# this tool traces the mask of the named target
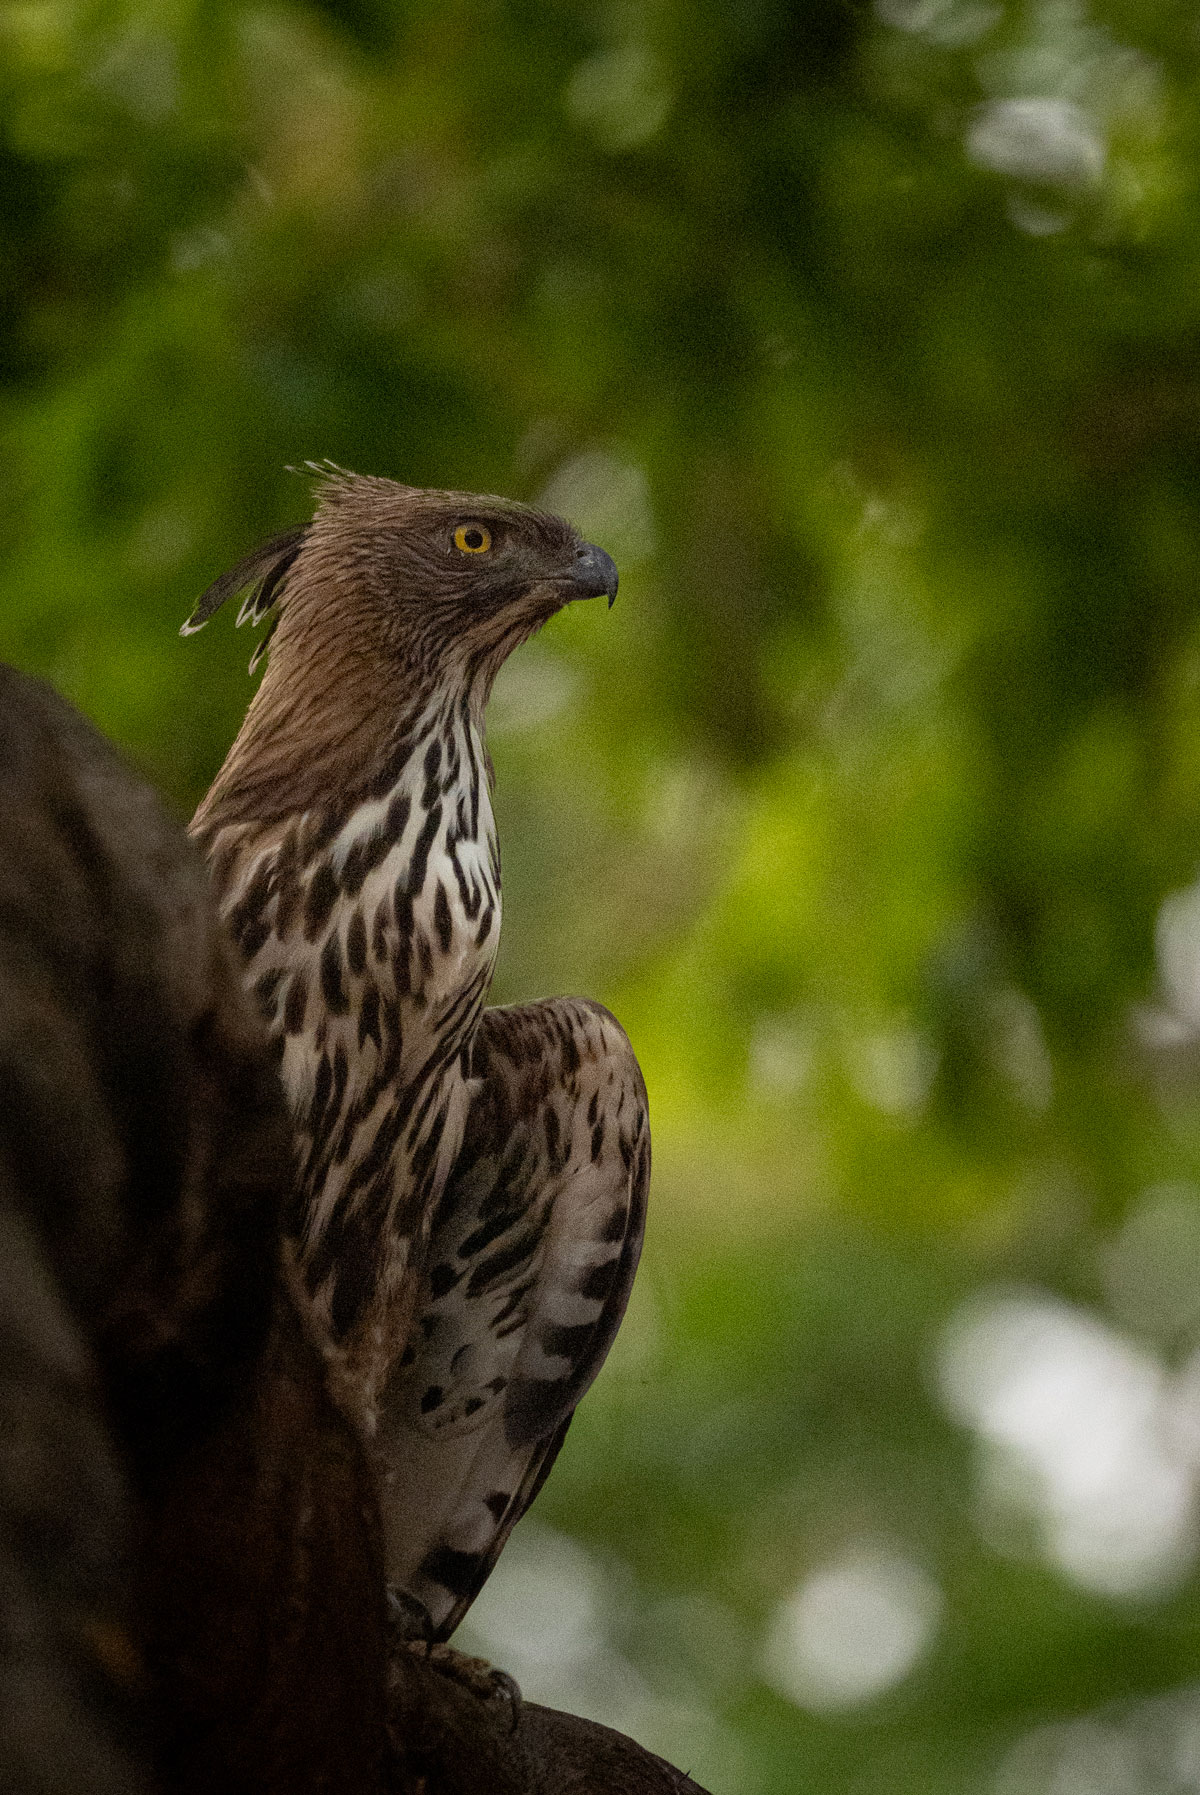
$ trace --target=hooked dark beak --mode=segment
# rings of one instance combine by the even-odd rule
[[[606,596],[610,609],[618,591],[618,573],[615,563],[607,552],[595,545],[584,543],[577,548],[573,565],[568,577],[575,590],[573,596],[582,598]]]

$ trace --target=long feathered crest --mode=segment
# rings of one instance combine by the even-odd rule
[[[189,619],[181,626],[180,634],[186,636],[199,631],[228,599],[241,593],[244,597],[236,622],[238,628],[248,620],[254,626],[260,625],[277,602],[280,586],[298,556],[308,533],[308,526],[299,526],[271,538],[210,585],[201,597]],[[257,645],[250,663],[251,673],[256,668],[269,642],[276,619],[272,618],[267,633]]]
[[[352,481],[357,478],[353,471],[342,466],[327,456],[318,460],[308,459],[298,466],[289,463],[284,471],[304,477],[312,478],[319,488],[320,483],[341,479]]]

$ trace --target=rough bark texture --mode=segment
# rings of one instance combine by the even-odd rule
[[[308,1334],[280,1248],[279,1213],[291,1174],[290,1134],[277,1079],[209,900],[206,876],[181,832],[93,730],[45,689],[0,667],[0,1784],[14,1795],[366,1795],[614,1795],[695,1790],[697,1785],[617,1734],[550,1710],[488,1702],[401,1649],[388,1659],[376,1492],[358,1439],[327,1393],[324,1358]]]
[[[278,1216],[291,1171],[290,1127],[259,1025],[241,991],[240,969],[213,917],[205,872],[175,824],[93,730],[46,690],[0,669],[0,1235],[5,1319],[0,1324],[0,1571],[6,1588],[0,1632],[0,1785],[7,1790],[143,1790],[157,1778],[176,1791],[376,1791],[384,1779],[385,1614],[373,1492],[357,1439],[326,1395],[322,1359],[304,1334],[281,1275]]]
[[[152,1659],[160,1668],[159,1757],[169,1790],[204,1795],[216,1789],[340,1792],[371,1795],[385,1786],[384,1711],[385,1601],[374,1487],[360,1445],[328,1399],[320,1359],[306,1339],[285,1287],[276,1291],[274,1326],[254,1378],[214,1431],[182,1458],[155,1513],[147,1544],[147,1629]]]

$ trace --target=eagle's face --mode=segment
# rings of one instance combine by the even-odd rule
[[[318,511],[296,565],[287,606],[322,601],[316,586],[304,576],[319,564],[326,594],[335,585],[346,625],[363,627],[385,653],[458,679],[493,675],[508,654],[565,604],[576,598],[616,595],[617,571],[606,551],[585,542],[564,519],[498,498],[409,488],[384,480],[334,477],[324,486]]]

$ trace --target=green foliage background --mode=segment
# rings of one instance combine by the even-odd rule
[[[724,1795],[1045,1789],[1081,1795],[1198,1788],[1200,1601],[1187,1484],[1171,1557],[1136,1574],[1071,1565],[1051,1477],[947,1396],[947,1356],[977,1304],[1014,1289],[1140,1370],[1186,1424],[1189,1356],[1200,1339],[1193,912],[1180,900],[1200,861],[1200,34],[1191,9],[1159,0],[813,0],[456,3],[452,0],[6,0],[0,28],[0,652],[79,702],[187,814],[218,765],[246,704],[248,643],[221,622],[185,645],[175,632],[199,590],[255,542],[307,514],[308,487],[285,468],[317,457],[414,482],[549,497],[619,559],[617,609],[576,606],[519,655],[496,693],[493,737],[507,886],[498,1000],[573,989],[604,997],[630,1029],[651,1089],[657,1171],[644,1268],[626,1327],[474,1635],[540,1691],[624,1725]],[[839,1695],[795,1630],[795,1594],[828,1566],[876,1562],[910,1579],[921,1644],[868,1694]],[[836,1672],[879,1642],[825,1638]],[[1196,1456],[1176,1435],[1162,1448],[1186,1485]],[[1099,1420],[1066,1453],[1105,1448]]]

